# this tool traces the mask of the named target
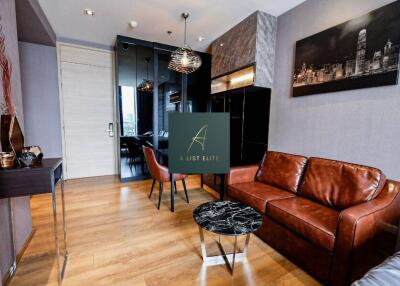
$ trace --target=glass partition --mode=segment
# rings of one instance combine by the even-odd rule
[[[116,62],[118,102],[119,123],[120,173],[122,180],[146,178],[149,175],[142,151],[142,145],[152,146],[153,142],[152,132],[153,130],[153,73],[152,48],[139,46],[131,43],[117,42],[117,53]]]
[[[118,130],[119,140],[119,156],[121,181],[148,178],[149,174],[142,150],[142,146],[149,146],[153,148],[158,162],[168,166],[168,138],[169,134],[168,117],[169,112],[207,112],[207,104],[210,94],[210,75],[211,69],[210,65],[211,59],[209,55],[200,53],[203,63],[199,70],[187,75],[168,69],[171,53],[176,47],[134,39],[122,36],[117,36],[116,53],[117,104],[119,120]]]

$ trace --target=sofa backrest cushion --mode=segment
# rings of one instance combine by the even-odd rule
[[[298,193],[303,196],[307,197],[338,210],[344,209],[360,203],[366,202],[376,197],[380,192],[385,184],[386,178],[384,174],[378,169],[370,167],[332,160],[317,158],[310,158]]]
[[[302,156],[283,153],[271,151],[266,151],[259,169],[256,175],[256,180],[282,189],[296,193],[304,170],[307,162],[307,158]]]

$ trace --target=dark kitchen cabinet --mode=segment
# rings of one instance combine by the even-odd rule
[[[267,148],[268,140],[270,105],[271,90],[266,88],[252,87],[247,87],[238,89],[227,91],[211,95],[209,107],[209,111],[214,112],[230,112],[230,163],[232,167],[259,163],[264,153]],[[203,176],[203,183],[219,191],[223,184],[221,176],[216,174],[208,174]]]

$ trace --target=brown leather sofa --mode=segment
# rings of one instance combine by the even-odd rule
[[[264,223],[256,234],[271,246],[323,283],[327,285],[349,285],[355,280],[360,278],[371,268],[382,262],[386,258],[379,255],[379,246],[383,243],[381,239],[385,223],[396,224],[400,217],[400,183],[387,179],[381,171],[375,168],[320,158],[308,158],[301,156],[267,151],[260,165],[256,165],[232,168],[226,177],[227,195],[231,199],[240,201],[253,207],[263,214]]]

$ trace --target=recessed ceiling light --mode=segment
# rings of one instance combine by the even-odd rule
[[[219,46],[222,47],[225,45],[222,43],[220,43]]]
[[[197,41],[201,42],[205,40],[206,39],[202,36],[199,36],[197,39]]]
[[[93,10],[89,9],[85,9],[84,12],[84,14],[90,16],[94,16],[94,14],[95,14]]]
[[[132,21],[129,22],[129,26],[132,28],[136,28],[138,24],[137,22],[132,20]]]

